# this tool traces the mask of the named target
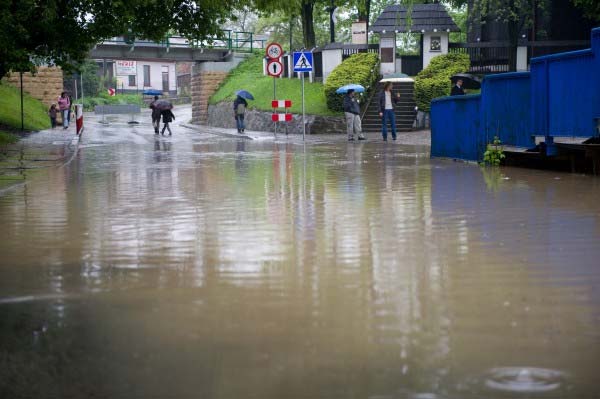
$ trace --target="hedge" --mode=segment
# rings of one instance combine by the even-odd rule
[[[428,67],[421,71],[417,76],[415,80],[415,100],[419,110],[426,112],[430,112],[430,104],[433,99],[449,95],[452,85],[450,80],[451,76],[457,73],[463,73],[468,71],[470,67],[469,55],[465,54],[452,53],[438,56],[432,59]]]
[[[350,56],[334,69],[328,77],[324,86],[324,91],[328,109],[338,112],[343,112],[343,96],[335,93],[338,88],[347,84],[359,84],[365,87],[366,94],[375,87],[379,77],[379,59],[378,54],[372,53],[358,53]]]

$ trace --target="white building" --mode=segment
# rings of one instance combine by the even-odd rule
[[[96,60],[99,65],[99,71],[100,75],[104,75],[104,65],[106,65],[106,71],[109,78],[115,77],[117,81],[117,92],[130,93],[140,93],[146,90],[151,89],[160,91],[167,95],[177,95],[177,87],[176,62],[163,60],[151,61],[145,60],[141,61],[129,60],[112,60],[108,61],[100,60]]]

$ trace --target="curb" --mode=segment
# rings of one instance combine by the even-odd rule
[[[237,138],[241,138],[251,140],[255,140],[255,137],[250,136],[246,134],[230,133],[221,128],[216,128],[208,126],[203,126],[184,123],[178,125],[191,130],[199,132],[202,127],[202,133],[206,133],[224,137]]]

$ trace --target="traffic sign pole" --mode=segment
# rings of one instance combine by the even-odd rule
[[[303,142],[305,139],[305,133],[306,129],[305,120],[305,105],[304,86],[304,72],[302,72],[302,114],[303,134]]]
[[[306,128],[305,121],[305,107],[304,82],[305,78],[304,73],[313,71],[313,54],[310,52],[294,52],[293,57],[294,72],[298,72],[302,73],[302,113],[303,135],[303,142],[305,139]]]

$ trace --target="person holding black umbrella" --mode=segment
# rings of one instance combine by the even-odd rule
[[[462,86],[463,86],[463,80],[459,78],[459,79],[456,80],[456,84],[452,87],[450,96],[461,95],[465,95],[465,92]]]
[[[157,102],[159,98],[158,96],[154,96],[154,100],[150,103],[149,107],[152,111],[151,117],[152,119],[152,124],[154,128],[155,134],[159,135],[159,130],[161,115],[161,110],[157,107],[156,106],[156,100]]]

